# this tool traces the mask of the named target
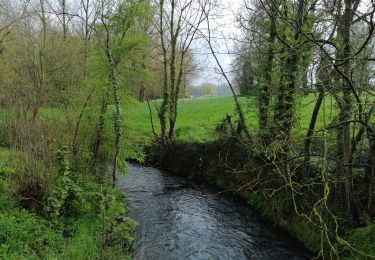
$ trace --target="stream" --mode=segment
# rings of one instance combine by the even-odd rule
[[[230,196],[224,195],[218,195],[218,191],[205,186],[199,186],[186,179],[170,175],[151,167],[143,167],[130,164],[127,176],[118,176],[118,185],[127,197],[131,211],[131,215],[139,224],[136,231],[136,241],[134,247],[133,259],[137,260],[212,259],[228,259],[232,260],[249,259],[308,259],[300,247],[291,239],[272,228],[272,226],[261,221],[258,215],[245,204]]]

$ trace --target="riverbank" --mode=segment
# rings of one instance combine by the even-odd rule
[[[299,241],[311,252],[316,255],[322,254],[326,256],[333,246],[342,258],[352,259],[353,255],[350,248],[357,250],[356,259],[365,259],[374,254],[375,228],[371,222],[360,227],[352,228],[348,226],[340,226],[337,235],[349,244],[349,249],[338,243],[328,245],[322,236],[323,232],[318,225],[314,225],[314,221],[307,221],[306,213],[315,201],[306,196],[300,197],[294,196],[287,186],[283,187],[278,175],[270,162],[263,158],[251,154],[249,147],[233,140],[219,140],[214,142],[200,143],[177,142],[166,148],[155,146],[148,150],[148,162],[170,173],[213,185],[220,188],[224,191],[241,197],[267,221],[277,226]],[[327,202],[331,205],[340,204],[341,199],[337,196],[333,195],[331,200]],[[338,207],[333,207],[338,217],[343,214]],[[306,211],[297,211],[303,207]],[[327,219],[327,225],[332,225]]]
[[[130,259],[130,251],[134,239],[133,234],[136,223],[128,217],[128,210],[125,206],[123,195],[116,189],[111,187],[111,183],[104,178],[98,181],[90,172],[70,170],[68,161],[61,152],[58,156],[63,163],[54,173],[54,177],[50,183],[44,182],[42,176],[29,174],[27,170],[28,161],[22,152],[6,148],[0,148],[0,259]],[[38,174],[43,174],[43,168],[39,168]]]

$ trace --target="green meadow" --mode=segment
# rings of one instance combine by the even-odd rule
[[[218,136],[215,132],[215,128],[222,119],[228,114],[234,117],[234,101],[232,96],[225,97],[213,97],[205,98],[183,99],[179,101],[178,112],[178,117],[176,125],[176,136],[178,141],[199,142],[203,142],[215,140]],[[126,116],[126,120],[131,127],[127,130],[132,134],[141,134],[147,137],[152,137],[152,130],[150,122],[150,111],[147,102],[143,103],[134,103],[130,106],[124,108],[124,113]],[[299,97],[296,105],[295,112],[296,119],[294,131],[295,135],[303,137],[308,127],[317,96],[313,94]],[[241,104],[246,114],[247,123],[251,132],[255,134],[258,129],[258,111],[257,102],[255,98],[240,97]],[[321,128],[334,120],[337,115],[337,108],[336,104],[331,96],[327,96],[324,100],[324,106],[321,108],[316,128],[317,129]],[[159,124],[156,107],[160,104],[160,101],[150,101],[150,104],[155,130],[159,131]]]

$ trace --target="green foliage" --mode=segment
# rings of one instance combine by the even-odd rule
[[[314,226],[310,225],[305,221],[302,219],[297,218],[295,219],[289,220],[287,224],[285,225],[285,229],[297,239],[303,242],[306,248],[313,252],[318,252],[320,248],[321,244],[320,245],[321,239],[321,235]]]
[[[236,129],[232,122],[232,118],[230,114],[226,114],[226,115],[218,124],[215,129],[218,134],[225,136],[235,136],[236,134]]]
[[[128,217],[126,213],[120,211],[106,224],[105,229],[101,232],[104,232],[104,238],[103,245],[107,247],[112,247],[116,251],[126,253],[130,250],[134,242],[134,238],[133,234],[136,226],[136,222]]]
[[[363,227],[355,229],[350,235],[346,238],[348,243],[358,252],[354,252],[356,256],[356,259],[367,259],[374,258],[375,256],[375,223],[367,223],[367,225]],[[345,249],[341,249],[347,254],[343,254],[348,257],[349,260],[352,255],[348,253],[351,251],[346,246]]]
[[[119,157],[119,164],[118,166],[121,172],[125,174],[127,172],[126,159],[132,159],[143,163],[145,156],[143,150],[144,146],[148,143],[145,143],[145,136],[141,134],[136,132],[133,128],[131,122],[128,122],[129,118],[125,115],[126,120],[123,120],[123,127],[125,131],[122,137],[121,144],[122,142],[122,149],[121,153]],[[114,141],[115,137],[113,124],[112,120],[115,114],[114,110],[114,106],[109,106],[108,111],[105,118],[104,131],[104,141],[102,148],[103,155],[109,162],[114,155]],[[128,104],[135,101],[128,98]]]
[[[0,148],[0,178],[5,177],[24,170],[26,165],[25,166],[25,161],[26,159],[24,154],[18,151],[10,149]]]
[[[0,259],[129,259],[128,250],[132,244],[135,223],[127,217],[128,212],[124,206],[123,198],[118,190],[111,188],[106,179],[100,185],[91,174],[72,172],[68,158],[67,147],[62,146],[57,154],[59,169],[58,176],[52,180],[49,193],[44,203],[48,205],[47,209],[48,215],[44,216],[21,209],[19,199],[14,194],[11,176],[19,169],[26,167],[26,160],[17,160],[23,158],[22,153],[12,150],[0,149],[0,168],[2,173],[0,177]],[[110,240],[117,241],[114,245],[108,245],[104,247],[100,235],[104,229]],[[104,210],[105,210],[105,225],[101,222]],[[106,223],[112,223],[110,227]]]
[[[267,204],[263,197],[259,195],[256,194],[252,194],[248,196],[247,201],[247,202],[261,214],[264,216],[271,216],[272,214],[272,210],[268,210]]]
[[[175,130],[175,132],[176,138],[180,138],[178,137],[189,135],[192,129],[192,128],[187,126],[185,127],[180,127]]]
[[[5,259],[38,259],[44,255],[50,248],[54,248],[55,250],[59,250],[59,243],[61,243],[62,237],[59,233],[53,230],[45,220],[41,219],[34,214],[23,210],[8,210],[6,211],[0,211],[0,258]]]
[[[45,257],[45,259],[100,259],[100,248],[98,239],[96,231],[99,225],[98,221],[94,218],[83,218],[73,223],[75,232],[68,238],[64,238],[60,250],[51,250]]]
[[[107,6],[103,6],[103,17],[101,17],[103,24],[99,23],[95,26],[98,35],[99,43],[108,36],[108,46],[102,46],[104,49],[109,47],[117,66],[124,57],[132,57],[135,51],[139,50],[147,46],[149,40],[146,32],[139,27],[143,25],[147,28],[147,26],[150,22],[152,17],[152,9],[149,1],[144,1],[131,0],[129,1],[125,1],[118,4],[115,2],[108,2]],[[108,30],[109,36],[107,33]]]
[[[57,217],[61,215],[68,216],[74,216],[79,214],[81,210],[81,206],[84,202],[81,189],[71,178],[71,173],[69,163],[67,157],[67,147],[63,146],[58,152],[57,155],[60,169],[59,170],[59,175],[56,180],[47,199],[47,205],[46,210],[48,214],[52,217]]]

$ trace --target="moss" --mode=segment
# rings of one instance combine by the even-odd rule
[[[316,228],[307,223],[301,219],[297,218],[289,222],[283,227],[286,228],[288,232],[298,239],[299,241],[303,241],[304,245],[311,251],[314,252],[318,252],[319,250],[321,238],[319,230]]]

